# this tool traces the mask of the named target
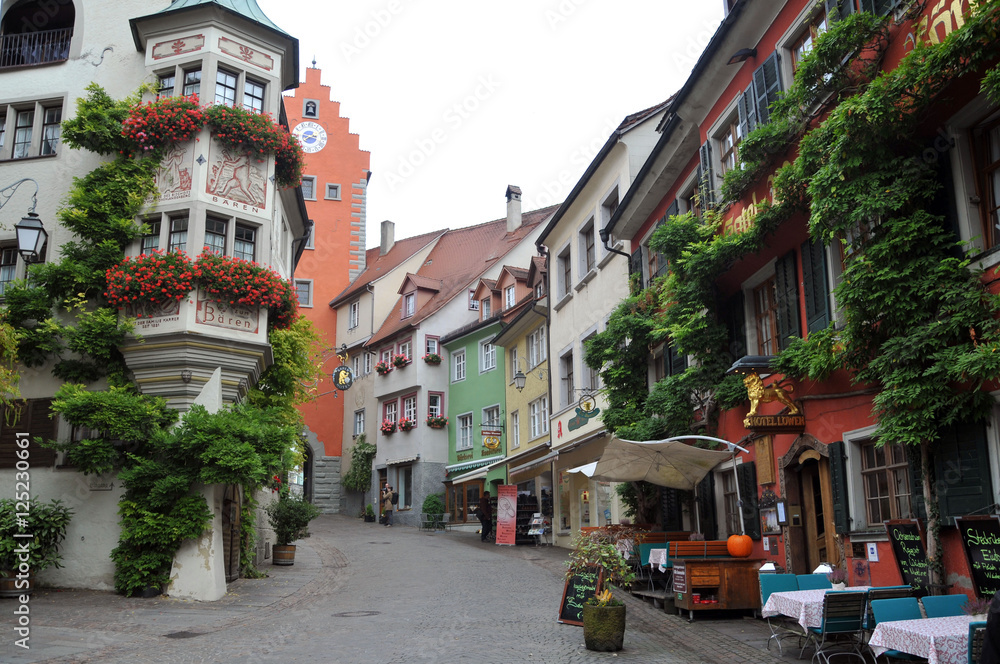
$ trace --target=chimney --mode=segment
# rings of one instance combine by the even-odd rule
[[[522,224],[521,201],[521,191],[519,187],[512,185],[508,185],[506,192],[507,206],[507,233],[512,232],[518,229]]]
[[[385,219],[381,224],[380,256],[384,256],[394,247],[394,222]]]

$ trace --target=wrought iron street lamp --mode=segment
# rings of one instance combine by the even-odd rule
[[[26,264],[38,261],[42,253],[47,238],[47,234],[41,221],[35,211],[37,205],[38,183],[30,178],[24,178],[0,189],[0,209],[9,201],[20,186],[26,183],[34,184],[35,191],[32,195],[32,202],[27,214],[14,226],[17,238],[19,252]]]

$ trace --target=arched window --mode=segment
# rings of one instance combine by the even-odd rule
[[[68,60],[75,19],[75,8],[71,0],[59,0],[44,2],[36,0],[20,0],[8,9],[0,22],[0,68],[22,67]]]

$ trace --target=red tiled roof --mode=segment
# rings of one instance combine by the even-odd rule
[[[366,250],[366,269],[342,292],[328,304],[332,307],[336,307],[345,300],[355,295],[367,285],[386,274],[448,230],[436,231],[396,241],[388,253],[380,256],[380,247],[376,247]]]
[[[415,327],[423,320],[435,312],[460,293],[464,296],[466,289],[474,285],[476,278],[499,261],[541,223],[551,217],[559,205],[555,205],[522,214],[522,225],[512,233],[507,233],[505,218],[474,226],[446,231],[440,238],[419,270],[419,276],[440,281],[441,289],[412,316],[404,319],[391,314],[365,345],[373,345],[403,330]]]
[[[648,108],[631,114],[625,117],[618,127],[618,130],[625,130],[630,126],[645,120],[668,107],[676,95],[671,95],[668,99]]]
[[[401,294],[407,291],[407,283],[412,283],[416,288],[437,291],[441,290],[442,284],[439,279],[432,279],[416,273],[407,273],[398,291]]]

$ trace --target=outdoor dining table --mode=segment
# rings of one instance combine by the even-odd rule
[[[810,627],[820,627],[822,623],[824,596],[829,589],[814,589],[810,590],[786,591],[772,592],[761,611],[761,615],[766,618],[778,615],[783,615],[794,618],[806,633]],[[844,588],[849,591],[867,591],[870,586],[855,586]]]
[[[667,556],[667,548],[651,548],[649,554],[649,559],[648,561],[651,568],[658,565],[659,571],[666,572]]]
[[[965,664],[968,660],[969,623],[979,618],[966,615],[944,617],[881,622],[877,624],[869,641],[869,645],[876,656],[888,650],[896,650],[926,658],[929,664]]]

